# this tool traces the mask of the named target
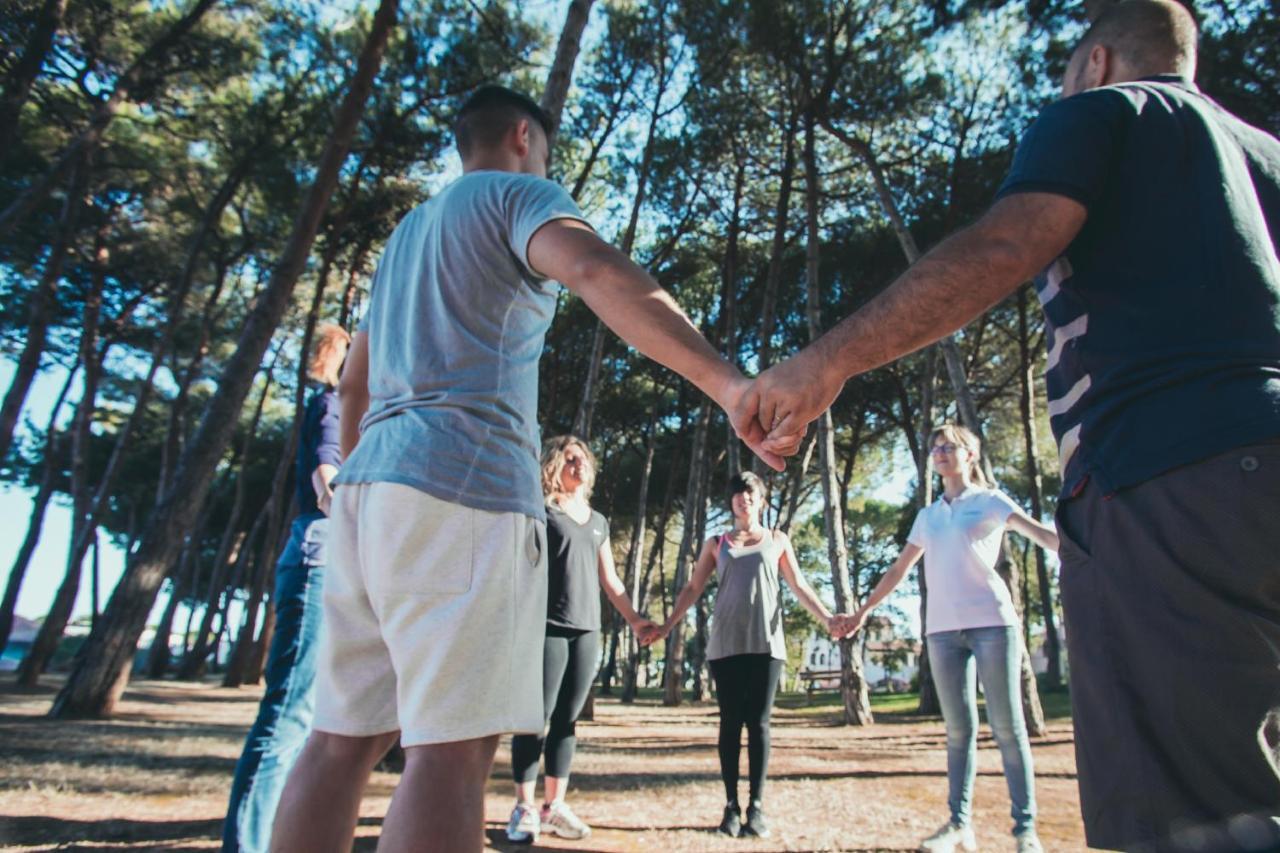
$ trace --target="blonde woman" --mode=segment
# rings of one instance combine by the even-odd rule
[[[925,633],[932,673],[946,725],[950,820],[920,845],[924,851],[976,850],[970,822],[976,751],[976,704],[975,673],[982,683],[988,717],[999,748],[1012,803],[1013,831],[1019,853],[1038,853],[1042,850],[1035,831],[1034,776],[1020,693],[1020,645],[1018,619],[1007,587],[995,570],[1005,529],[1015,530],[1048,550],[1058,551],[1057,531],[1029,517],[1010,498],[989,484],[980,466],[980,441],[966,428],[949,423],[934,431],[930,439],[930,462],[944,483],[940,499],[918,512],[902,553],[855,614],[847,633],[861,629],[869,613],[888,596],[922,555],[929,594]]]
[[[642,640],[653,637],[658,626],[636,613],[614,568],[607,519],[591,508],[589,501],[596,474],[596,460],[584,441],[571,435],[552,438],[545,444],[541,462],[542,484],[547,506],[548,588],[543,665],[544,736],[515,735],[511,745],[516,801],[507,830],[508,839],[515,842],[533,842],[543,830],[572,840],[587,837],[591,830],[565,803],[571,765],[576,746],[575,725],[596,674],[600,650],[600,594],[601,590]],[[545,755],[544,801],[540,810],[533,806],[539,761]]]
[[[334,324],[318,325],[307,374],[314,386],[305,409],[296,460],[296,491],[299,514],[292,523],[289,539],[277,562],[274,598],[277,619],[265,671],[266,687],[255,722],[251,729],[235,771],[223,836],[223,850],[268,851],[274,816],[286,780],[310,732],[314,709],[314,685],[322,610],[322,595],[330,503],[333,495],[332,482],[342,461],[339,446],[339,409],[336,388],[351,338],[345,330]]]

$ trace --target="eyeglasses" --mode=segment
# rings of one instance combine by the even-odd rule
[[[930,453],[935,455],[939,454],[950,455],[954,453],[958,448],[958,446],[952,443],[933,445],[930,449]]]

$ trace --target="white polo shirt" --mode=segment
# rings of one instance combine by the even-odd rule
[[[924,569],[928,590],[925,634],[981,627],[1017,625],[1018,620],[1008,588],[995,570],[999,558],[1001,542],[1008,518],[1020,508],[1001,491],[971,485],[949,503],[944,497],[919,511],[906,541],[924,550]]]

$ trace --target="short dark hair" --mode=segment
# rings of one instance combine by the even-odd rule
[[[1194,18],[1186,7],[1173,0],[1120,0],[1105,4],[1078,46],[1077,51],[1101,44],[1113,49],[1134,70],[1144,75],[1174,72],[1189,76],[1194,70],[1196,60],[1198,32]]]
[[[454,128],[456,146],[461,156],[465,159],[477,148],[495,147],[516,122],[523,118],[536,122],[550,139],[552,132],[552,122],[546,112],[529,97],[506,87],[495,85],[485,85],[474,91],[466,100],[455,117]]]
[[[743,471],[731,477],[728,484],[728,496],[731,500],[734,495],[746,492],[751,492],[757,495],[763,502],[767,497],[767,488],[761,478],[752,471]]]

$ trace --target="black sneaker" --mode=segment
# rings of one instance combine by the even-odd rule
[[[739,837],[742,833],[741,815],[739,807],[736,802],[730,802],[725,806],[723,818],[718,828],[718,832],[733,837]]]
[[[742,835],[766,838],[770,836],[770,830],[764,818],[761,802],[757,800],[753,800],[748,807],[746,824],[742,828]]]

